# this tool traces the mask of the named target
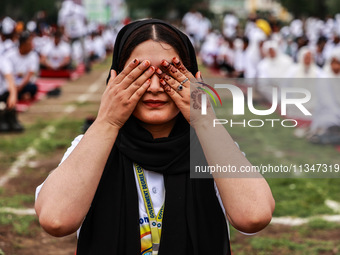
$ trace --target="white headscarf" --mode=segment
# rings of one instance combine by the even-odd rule
[[[291,68],[291,67],[293,63],[292,59],[288,56],[282,53],[279,48],[279,44],[275,41],[271,40],[270,41],[266,41],[263,45],[263,51],[265,55],[265,59],[261,60],[258,66],[258,77],[261,78],[282,78],[286,77],[286,73],[289,68]],[[269,50],[271,49],[275,50],[276,56],[273,58],[269,56]]]
[[[323,73],[321,69],[314,63],[314,59],[312,55],[312,63],[308,66],[305,65],[304,60],[306,54],[311,53],[313,54],[312,50],[307,46],[304,46],[299,50],[297,58],[297,63],[288,73],[288,78],[319,78],[323,77]]]
[[[326,65],[324,67],[325,76],[328,78],[340,78],[340,73],[336,74],[333,71],[331,67],[331,63],[334,59],[340,62],[340,47],[337,47],[333,49],[330,54],[330,57],[326,63]]]

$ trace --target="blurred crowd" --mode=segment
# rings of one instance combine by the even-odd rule
[[[228,13],[224,16],[222,28],[217,30],[212,28],[210,21],[197,11],[191,11],[184,16],[182,21],[185,31],[189,35],[199,54],[201,60],[204,65],[218,71],[229,78],[244,78],[245,86],[253,86],[266,103],[272,103],[273,88],[277,88],[279,92],[283,88],[303,88],[311,92],[311,99],[304,105],[313,116],[305,116],[298,108],[290,107],[287,111],[287,118],[297,119],[301,123],[308,124],[308,128],[303,128],[304,132],[297,133],[298,136],[306,136],[311,142],[324,144],[329,143],[340,144],[340,86],[338,78],[340,78],[340,13],[325,20],[313,17],[302,19],[294,19],[290,23],[282,25],[276,20],[272,18],[268,20],[260,18],[253,14],[249,15],[248,19],[241,26],[241,21],[234,13]],[[298,97],[302,95],[293,95]]]
[[[256,82],[248,82],[267,102],[271,103],[272,89],[293,86],[309,89],[313,97],[306,106],[312,114],[309,136],[311,141],[319,143],[340,143],[340,89],[335,78],[340,78],[340,13],[324,20],[313,17],[293,20],[289,23],[281,23],[274,18],[262,18],[250,13],[247,19],[240,18],[231,12],[224,15],[221,25],[216,29],[210,20],[199,12],[192,10],[184,15],[181,20],[181,29],[190,37],[202,64],[230,78],[245,78]],[[5,16],[1,21],[0,60],[0,132],[15,131],[22,131],[23,127],[16,118],[15,104],[20,100],[33,100],[37,91],[35,80],[40,70],[71,70],[83,64],[87,71],[91,71],[91,63],[104,60],[108,52],[112,52],[116,36],[125,21],[119,23],[99,24],[88,21],[84,7],[69,0],[65,0],[62,4],[56,24],[51,25],[46,22],[46,13],[39,11],[35,18],[25,24]],[[289,78],[306,78],[299,83],[289,82]],[[309,78],[326,78],[322,82],[318,79],[308,82]],[[306,118],[306,116],[292,116],[298,118]]]
[[[58,77],[58,71],[68,70],[68,71],[76,69],[80,65],[84,65],[87,72],[91,71],[91,63],[98,61],[102,61],[106,58],[107,52],[112,52],[116,34],[122,25],[104,25],[88,22],[84,7],[69,0],[65,0],[59,12],[57,24],[48,24],[46,21],[46,14],[42,11],[37,14],[34,20],[24,23],[20,21],[16,21],[9,17],[5,17],[0,20],[0,30],[1,34],[0,49],[0,132],[22,132],[24,128],[17,118],[16,105],[18,101],[27,101],[34,100],[38,89],[35,82],[37,77],[42,70],[46,70],[54,72]]]

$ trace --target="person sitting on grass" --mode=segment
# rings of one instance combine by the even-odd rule
[[[316,88],[316,108],[314,112],[309,135],[307,138],[310,142],[320,144],[340,144],[340,88],[339,84],[340,78],[340,48],[338,47],[333,49],[330,55],[330,59],[326,63],[324,68],[325,74],[325,78]]]
[[[12,66],[13,73],[16,87],[18,92],[18,99],[20,100],[29,101],[34,100],[37,92],[37,86],[35,83],[36,74],[38,73],[39,69],[39,58],[37,53],[33,49],[32,37],[31,32],[25,31],[20,34],[19,40],[19,47],[8,51],[4,54],[10,62]]]
[[[47,44],[42,48],[41,53],[40,61],[41,69],[56,70],[67,70],[71,69],[71,47],[69,44],[62,40],[63,35],[61,31],[57,30],[54,34],[54,38],[51,42]]]
[[[17,113],[15,108],[18,98],[18,93],[16,88],[14,79],[13,74],[12,66],[8,59],[4,56],[1,56],[0,67],[0,133],[9,132],[11,131],[20,132],[24,130],[23,126],[20,123],[17,119]]]

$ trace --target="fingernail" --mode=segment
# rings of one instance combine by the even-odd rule
[[[147,67],[148,65],[149,67],[150,63],[148,60],[144,60],[143,62],[143,66]]]
[[[202,79],[201,71],[198,72],[199,74],[200,79]]]
[[[151,78],[147,79],[146,83],[148,86],[151,82],[151,79],[149,79]]]
[[[157,68],[156,71],[156,73],[160,75],[160,74],[164,73],[160,70],[162,69]]]
[[[173,58],[173,63],[178,64],[180,63],[179,59],[176,57]]]
[[[135,65],[138,61],[139,60],[135,58],[133,61],[133,62]]]
[[[169,63],[165,60],[164,59],[161,63],[162,66],[167,67],[169,66]]]
[[[151,66],[150,68],[149,66],[148,72],[153,73],[155,72],[155,67]]]
[[[162,79],[160,79],[160,83],[164,86],[166,85],[166,82]]]

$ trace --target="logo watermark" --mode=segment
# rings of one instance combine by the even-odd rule
[[[208,85],[203,83],[199,83],[213,91],[219,100],[222,107],[222,102],[220,96],[215,89],[228,89],[231,93],[233,101],[233,106],[232,113],[236,116],[245,115],[245,105],[247,105],[249,111],[255,115],[260,116],[267,116],[272,114],[279,108],[282,116],[287,116],[287,107],[293,105],[299,109],[303,115],[308,116],[312,115],[308,109],[303,105],[310,101],[311,97],[311,93],[307,89],[294,87],[290,88],[281,88],[280,94],[277,87],[272,87],[271,108],[262,110],[254,108],[254,95],[252,86],[247,88],[247,99],[245,99],[245,95],[241,89],[235,85],[229,84],[215,84],[214,88]],[[232,128],[233,125],[239,125],[253,127],[261,127],[265,125],[265,123],[270,123],[273,128],[275,123],[280,122],[282,127],[296,127],[298,124],[297,120],[293,119],[286,119],[282,120],[278,119],[267,119],[263,120],[259,119],[253,119],[246,121],[245,119],[241,121],[236,121],[224,119],[214,119],[213,124],[214,128],[218,124],[225,124],[230,123]],[[206,94],[202,94],[201,113],[203,115],[207,115],[207,99]],[[215,99],[211,92],[206,89],[199,87],[198,89],[205,91],[212,99],[216,107],[217,104]],[[302,95],[298,98],[288,98],[291,94],[298,95]]]

